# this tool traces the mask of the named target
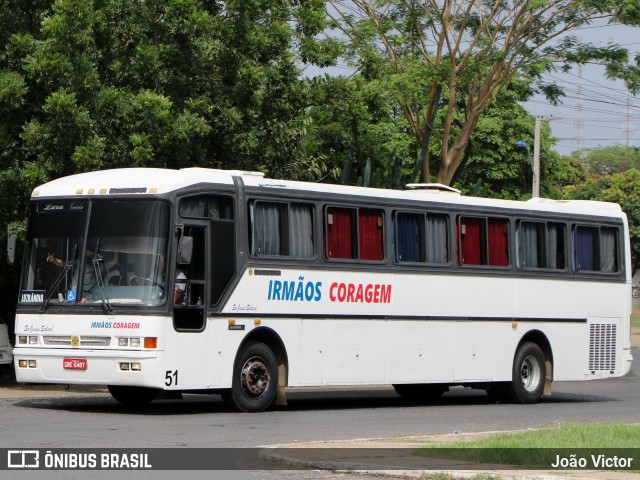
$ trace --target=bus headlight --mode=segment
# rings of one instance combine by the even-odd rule
[[[118,339],[118,345],[121,347],[127,347],[129,346],[135,348],[139,348],[141,345],[141,339],[138,337],[122,337]]]

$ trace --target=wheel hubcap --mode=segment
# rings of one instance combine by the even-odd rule
[[[241,374],[241,381],[243,389],[246,393],[253,397],[257,397],[263,394],[268,388],[270,380],[270,375],[268,369],[261,358],[257,357],[251,357],[243,366]]]
[[[531,392],[535,391],[540,384],[541,376],[541,370],[540,365],[536,357],[530,355],[525,358],[522,364],[521,371],[521,382],[526,391]]]

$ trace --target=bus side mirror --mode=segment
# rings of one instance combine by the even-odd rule
[[[7,263],[12,266],[15,262],[15,252],[17,240],[17,234],[10,234],[7,239]]]
[[[178,246],[177,263],[181,265],[187,265],[191,263],[193,250],[193,237],[189,236],[181,236],[179,239]]]

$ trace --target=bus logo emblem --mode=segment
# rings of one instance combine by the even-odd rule
[[[80,343],[80,339],[79,336],[74,336],[76,335],[72,336],[71,337],[71,346],[74,347],[78,347]]]

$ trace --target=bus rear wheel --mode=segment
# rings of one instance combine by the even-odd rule
[[[403,397],[418,400],[437,400],[444,392],[448,390],[448,385],[444,384],[392,384],[396,392]]]
[[[512,374],[512,380],[507,391],[508,397],[513,403],[528,404],[538,403],[544,391],[546,376],[546,366],[544,354],[541,349],[536,343],[530,342],[525,342],[518,350],[514,359]]]
[[[108,387],[109,391],[113,398],[124,405],[137,406],[146,405],[155,399],[158,395],[160,391],[157,389],[145,387],[119,386],[109,385]]]
[[[278,381],[278,365],[275,355],[267,345],[259,342],[250,342],[243,346],[236,359],[234,366],[232,382],[232,388],[222,393],[223,401],[233,409],[245,412],[262,412],[271,406],[276,397]]]

